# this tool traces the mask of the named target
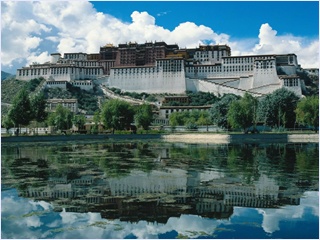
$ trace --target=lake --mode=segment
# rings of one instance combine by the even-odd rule
[[[90,142],[18,143],[2,144],[1,151],[2,172],[1,177],[1,237],[13,239],[45,238],[54,239],[104,239],[145,238],[149,239],[162,238],[190,238],[247,239],[286,238],[319,239],[319,143],[225,144],[201,144],[167,143],[154,141],[114,142]]]

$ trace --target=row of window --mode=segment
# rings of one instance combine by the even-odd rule
[[[79,86],[79,85],[84,86],[89,86],[90,85],[91,87],[92,83],[90,82],[73,82],[72,85]]]
[[[223,61],[224,64],[229,64],[242,63],[240,64],[249,63],[253,63],[254,61],[254,57],[247,57],[245,58],[225,58]]]
[[[235,63],[241,64],[248,63],[252,63],[256,60],[261,59],[265,60],[266,59],[274,59],[274,57],[272,56],[256,56],[252,57],[236,57],[228,58],[224,58],[223,63],[226,64],[237,64]]]
[[[81,60],[85,60],[87,59],[85,54],[64,54],[64,58],[66,59]]]
[[[47,75],[49,69],[48,68],[45,68],[41,69],[26,69],[18,70],[18,76],[28,76],[30,72],[30,74],[31,76],[36,75],[36,76],[43,75]]]
[[[274,61],[269,61],[271,62],[267,61],[262,61],[260,62],[256,62],[255,64],[255,68],[258,69],[263,69],[274,68],[275,66],[275,65]]]
[[[181,67],[181,61],[183,60],[168,60],[166,61],[158,61],[157,66],[173,66],[171,65],[175,66],[179,66],[180,65]]]
[[[148,73],[152,73],[157,72],[157,69],[155,68],[122,68],[120,69],[114,69],[114,74],[133,74]]]
[[[225,51],[198,51],[195,53],[195,57],[199,58],[204,57],[210,57],[208,56],[212,57],[217,56],[218,58],[220,54],[220,56],[225,56],[225,54],[226,56]]]
[[[66,88],[66,82],[55,81],[51,81],[46,84],[48,85],[60,85],[58,86],[62,87]]]
[[[199,67],[188,67],[187,70],[188,73],[199,73],[206,72],[204,73],[221,72],[228,72],[247,71],[253,71],[253,66],[251,65],[243,65],[241,66],[223,66],[225,67],[217,66]]]
[[[75,62],[76,66],[83,67],[95,67],[100,66],[99,62],[97,61],[79,61]]]
[[[285,79],[283,80],[284,82],[284,86],[291,87],[295,86],[299,86],[299,79]]]
[[[74,74],[75,72],[75,68],[43,68],[41,69],[24,69],[18,70],[18,76],[29,76],[30,73],[30,76],[37,75],[35,76],[47,75],[50,70],[50,74]],[[90,75],[97,75],[101,74],[100,70],[102,69],[98,68],[91,68],[89,69],[84,69],[84,73]],[[82,72],[82,68],[79,68],[79,72]]]
[[[207,111],[207,109],[195,109],[191,108],[193,109],[189,108],[191,109],[185,108],[187,109],[166,109],[165,112],[167,114],[175,112],[179,112],[190,111]]]

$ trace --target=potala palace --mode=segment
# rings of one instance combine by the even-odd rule
[[[298,63],[297,57],[294,53],[241,56],[231,56],[231,48],[226,45],[201,45],[196,48],[180,49],[177,44],[169,45],[164,42],[151,42],[142,44],[133,43],[119,44],[118,47],[108,44],[100,48],[100,52],[92,54],[82,53],[64,53],[63,58],[60,53],[51,53],[51,61],[41,64],[35,63],[17,70],[16,78],[20,80],[30,80],[35,78],[42,77],[46,79],[46,87],[65,87],[67,82],[86,90],[92,89],[94,84],[101,84],[107,87],[113,87],[129,92],[136,92],[181,94],[187,91],[195,92],[200,91],[223,95],[227,93],[231,93],[242,96],[246,92],[258,97],[272,92],[277,89],[284,87],[301,96],[304,88],[304,81],[299,78],[297,73],[304,71]]]

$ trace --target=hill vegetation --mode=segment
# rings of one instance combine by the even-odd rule
[[[91,93],[87,91],[83,90],[82,91],[79,87],[75,87],[70,84],[67,84],[67,89],[55,88],[45,89],[45,95],[47,99],[59,98],[62,99],[76,99],[78,100],[79,108],[86,111],[88,115],[89,114],[92,114],[99,109],[98,102],[98,98],[96,93]]]
[[[46,89],[45,88],[44,92],[46,99],[58,98],[65,99],[77,99],[79,104],[79,108],[86,111],[87,113],[92,114],[99,109],[98,104],[98,100],[97,93],[90,93],[77,87],[73,87],[72,85],[68,85],[66,90],[58,88]],[[42,77],[37,79],[33,79],[29,81],[23,81],[15,79],[11,79],[1,82],[1,102],[11,104],[16,95],[24,88],[28,94],[34,93],[38,87],[44,80]],[[6,110],[7,108],[3,109]],[[1,113],[4,114],[4,112]]]
[[[12,103],[14,96],[16,96],[18,92],[27,86],[27,82],[14,79],[8,79],[10,80],[2,81],[1,84],[1,102],[6,103]]]
[[[1,71],[1,81],[4,80],[9,79],[14,77],[15,76],[11,74],[3,71]]]
[[[26,90],[28,94],[32,94],[37,88],[44,80],[43,78],[38,78],[28,81],[23,81],[15,79],[9,79],[1,82],[1,101],[4,103],[12,103],[12,102],[14,98],[20,90],[24,89]]]

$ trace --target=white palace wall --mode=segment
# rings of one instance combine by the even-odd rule
[[[166,93],[164,92],[176,94],[182,93],[186,90],[184,71],[178,72],[154,72],[131,74],[125,74],[117,76],[112,69],[111,72],[108,83],[107,82],[108,87],[113,87],[121,89],[124,91],[142,93],[142,92],[155,93]]]
[[[188,92],[189,91],[197,92],[199,91],[204,92],[208,92],[212,93],[216,95],[233,94],[237,95],[242,96],[245,94],[246,90],[230,87],[224,85],[218,84],[213,83],[209,81],[200,79],[194,79],[186,78],[186,83]],[[261,94],[253,92],[251,92],[253,96],[257,97],[262,95]]]
[[[279,84],[280,82],[279,78],[278,78],[274,59],[268,59],[266,60],[257,60],[255,61],[255,65],[253,73],[254,80],[251,88],[255,88],[272,84]]]
[[[122,89],[124,91],[142,93],[142,92],[155,93],[170,93],[175,94],[184,93],[186,89],[185,74],[182,60],[161,60],[153,67],[141,67],[119,68],[112,68],[110,72],[110,76],[107,83],[107,87],[113,87]]]
[[[249,75],[251,76],[241,76],[239,82],[238,88],[241,89],[247,90],[245,89],[251,89],[253,84],[254,79],[253,76],[254,75]]]

